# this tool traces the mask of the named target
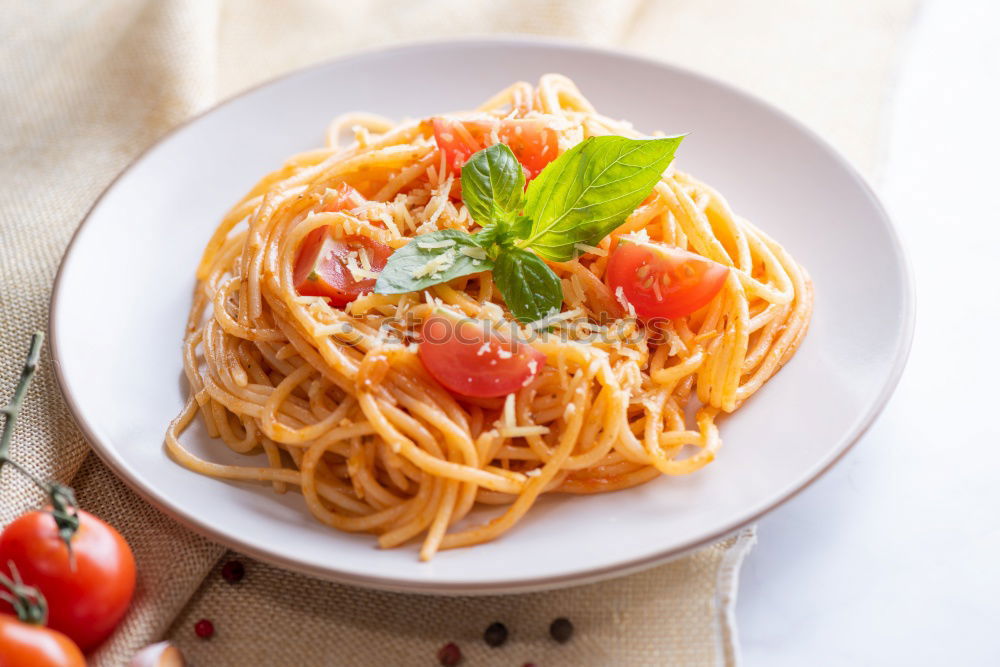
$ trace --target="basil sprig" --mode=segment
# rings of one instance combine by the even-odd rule
[[[531,323],[560,310],[563,299],[561,282],[543,260],[566,262],[579,255],[578,245],[597,245],[605,236],[619,226],[649,194],[673,158],[682,136],[640,140],[616,136],[590,137],[553,161],[524,190],[525,176],[518,161],[506,144],[495,144],[471,156],[462,169],[462,196],[469,213],[483,228],[474,234],[448,229],[418,236],[390,257],[374,288],[377,293],[389,294],[415,291],[473,273],[492,269],[494,281],[516,320]]]

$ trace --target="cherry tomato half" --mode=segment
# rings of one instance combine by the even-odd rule
[[[546,165],[558,156],[558,134],[539,119],[470,119],[464,120],[436,117],[433,121],[436,142],[445,155],[445,160],[453,175],[460,176],[462,167],[471,155],[493,144],[492,131],[496,128],[498,141],[507,145],[524,168],[527,180],[536,177]]]
[[[100,644],[113,630],[127,611],[135,586],[135,561],[128,544],[113,527],[86,511],[78,510],[80,525],[72,539],[73,563],[65,543],[60,538],[54,518],[48,512],[34,511],[20,516],[6,527],[0,536],[0,568],[9,575],[8,561],[14,563],[24,583],[39,590],[48,602],[48,626],[67,635],[85,652]],[[0,612],[11,612],[12,608],[5,602],[0,602]]]
[[[79,648],[63,633],[44,627],[23,622],[11,615],[0,614],[0,664],[4,667],[85,667],[85,659]]]
[[[342,307],[374,289],[376,278],[355,279],[348,266],[353,263],[356,268],[365,268],[360,253],[366,253],[371,271],[379,271],[383,269],[393,251],[389,246],[364,236],[348,236],[343,239],[333,239],[330,227],[320,227],[308,234],[300,247],[293,273],[295,288],[300,295],[326,297],[332,306]]]
[[[647,242],[623,242],[614,250],[607,264],[606,282],[617,299],[621,293],[635,310],[637,316],[644,320],[678,318],[692,313],[707,304],[721,289],[729,273],[728,267],[691,252],[661,243]]]
[[[449,391],[464,396],[484,398],[499,397],[515,392],[532,381],[545,364],[545,356],[528,344],[508,338],[493,328],[466,318],[460,318],[439,311],[427,318],[422,325],[418,356],[429,374]]]

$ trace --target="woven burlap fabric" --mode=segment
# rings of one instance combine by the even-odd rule
[[[105,185],[140,151],[174,125],[223,97],[267,78],[326,57],[398,41],[502,32],[545,34],[626,48],[694,67],[753,89],[819,128],[870,173],[877,167],[880,111],[891,67],[913,0],[820,3],[804,0],[725,2],[718,0],[509,0],[499,3],[462,0],[341,2],[314,0],[263,1],[205,0],[12,0],[0,4],[0,401],[11,391],[32,331],[46,328],[49,293],[58,262],[79,220]],[[139,583],[133,607],[118,633],[92,659],[93,664],[122,664],[140,646],[169,633],[198,665],[255,664],[426,664],[440,643],[460,640],[471,664],[515,664],[528,659],[544,664],[715,664],[735,661],[732,597],[739,563],[753,536],[749,532],[652,571],[614,581],[550,594],[469,600],[375,593],[333,585],[250,562],[244,583],[228,586],[211,570],[225,550],[188,532],[137,498],[94,458],[67,412],[45,355],[16,434],[13,455],[43,476],[73,483],[83,504],[115,524],[133,545],[139,564]],[[7,470],[0,479],[0,526],[42,501],[36,490]],[[578,628],[573,643],[558,648],[545,639],[546,625],[555,615],[571,615]],[[512,628],[512,640],[505,649],[489,652],[477,639],[487,623],[500,619]],[[211,642],[195,642],[189,629],[194,618],[214,619],[218,632]]]
[[[176,644],[199,665],[232,664],[234,644],[241,659],[256,664],[392,665],[401,667],[433,664],[436,651],[449,640],[460,645],[469,665],[521,665],[530,661],[540,665],[703,664],[734,663],[733,644],[725,634],[731,626],[723,611],[732,601],[717,598],[732,594],[734,566],[753,542],[752,531],[740,535],[659,568],[608,582],[550,592],[490,597],[444,597],[373,592],[339,585],[324,584],[259,563],[251,563],[243,583],[233,586],[213,570],[191,606],[180,616],[170,634]],[[551,621],[561,615],[571,618],[575,628],[573,640],[564,646],[552,641],[548,632]],[[506,624],[511,638],[502,648],[490,648],[482,639],[484,629],[496,620]],[[190,629],[202,617],[216,619],[220,641],[201,642]],[[296,641],[275,641],[275,628],[290,632]]]

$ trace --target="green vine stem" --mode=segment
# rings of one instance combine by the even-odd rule
[[[23,584],[16,566],[12,561],[8,561],[8,567],[11,573],[9,578],[0,571],[0,599],[4,600],[11,604],[17,617],[24,622],[36,625],[45,625],[47,621],[47,603],[44,597],[36,588]]]
[[[37,367],[44,335],[40,332],[36,332],[32,338],[29,353],[21,372],[20,379],[9,404],[0,410],[6,417],[4,428],[0,440],[0,459],[7,460],[14,427],[17,420],[26,394]]]
[[[60,537],[65,543],[72,559],[71,540],[79,526],[75,497],[71,488],[55,483],[43,482],[9,456],[10,445],[17,420],[28,389],[37,368],[44,334],[36,332],[32,338],[29,352],[13,395],[8,405],[0,409],[5,418],[2,433],[0,433],[0,471],[6,464],[30,480],[47,495],[52,507],[50,511],[56,523]],[[0,579],[0,584],[7,585],[8,580]]]

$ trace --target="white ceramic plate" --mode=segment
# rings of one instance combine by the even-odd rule
[[[245,93],[184,125],[145,153],[110,186],[83,222],[64,259],[53,294],[51,344],[60,383],[75,416],[100,457],[145,498],[186,525],[237,550],[285,567],[352,584],[400,590],[445,593],[510,592],[579,583],[644,568],[715,540],[755,520],[812,482],[851,446],[885,403],[904,365],[911,337],[913,300],[906,263],[895,232],[873,193],[842,157],[801,125],[755,98],[702,76],[633,56],[550,42],[494,40],[417,45],[360,55],[303,70]],[[400,119],[471,107],[517,79],[534,81],[546,71],[569,74],[603,114],[629,119],[643,131],[691,132],[679,152],[678,164],[719,189],[734,207],[784,244],[812,274],[817,292],[812,328],[794,359],[737,413],[721,421],[724,445],[716,462],[690,477],[659,479],[638,488],[600,496],[545,497],[514,530],[491,544],[439,553],[431,563],[419,563],[415,546],[382,552],[372,536],[338,533],[311,518],[297,493],[278,496],[264,485],[218,481],[183,469],[167,457],[162,442],[166,423],[181,409],[186,391],[181,368],[181,342],[198,256],[220,217],[259,178],[295,152],[322,144],[326,123],[337,113],[359,108]],[[184,440],[199,456],[222,461],[247,462],[194,426]]]

